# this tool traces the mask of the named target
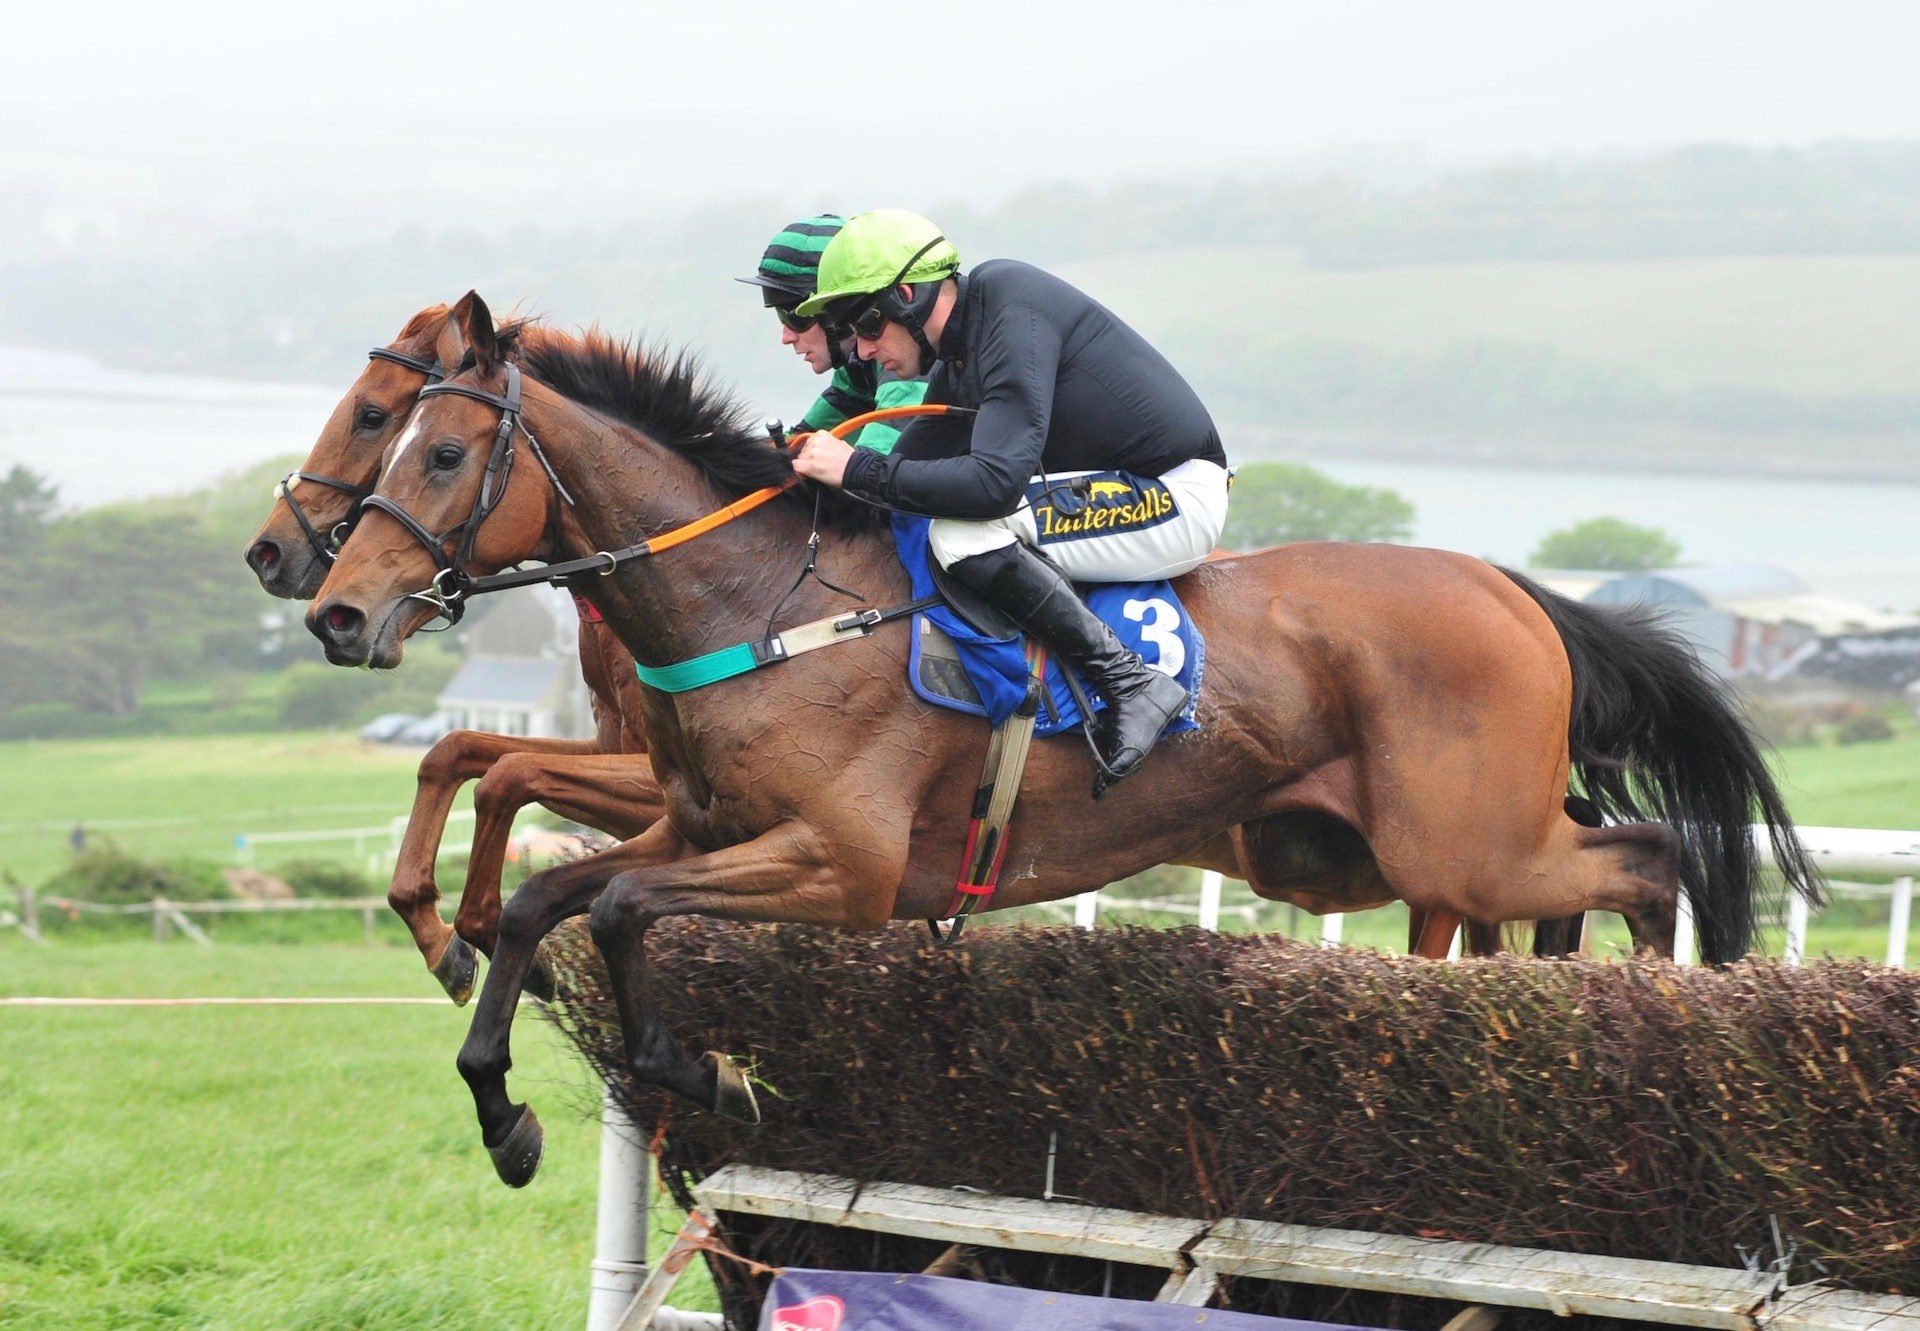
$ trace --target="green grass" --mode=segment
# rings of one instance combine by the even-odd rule
[[[1068,265],[1061,274],[1112,305],[1152,337],[1196,316],[1210,298],[1231,294],[1234,311],[1258,311],[1258,336],[1352,345],[1392,354],[1428,354],[1455,343],[1494,341],[1544,346],[1582,362],[1634,373],[1662,387],[1728,386],[1815,395],[1869,391],[1920,392],[1920,362],[1907,351],[1920,336],[1920,302],[1888,296],[1920,292],[1920,256],[1768,256],[1597,261],[1509,261],[1414,265],[1371,269],[1312,269],[1284,246],[1198,248]]]
[[[69,832],[77,822],[144,856],[196,855],[230,862],[236,836],[244,832],[378,826],[408,811],[419,754],[363,745],[350,734],[292,732],[214,736],[0,742],[0,787],[9,793],[0,815],[0,866],[22,882],[38,883],[64,863]],[[318,843],[318,853],[348,854],[353,843]],[[275,848],[288,856],[314,853],[312,848]],[[385,849],[384,833],[368,848]]]
[[[549,1133],[543,1170],[528,1190],[512,1192],[495,1181],[452,1061],[468,1017],[450,1005],[406,1008],[0,1010],[0,1325],[11,1331],[69,1331],[73,1328],[293,1329],[576,1328],[584,1319],[590,1269],[599,1128],[585,1114],[598,1098],[591,1077],[529,1008],[517,1023],[515,1093],[536,1103]],[[430,995],[433,986],[410,951],[388,948],[107,944],[38,947],[0,940],[0,993],[62,995]],[[698,1270],[675,1293],[680,1306],[714,1306]],[[656,1223],[678,1223],[662,1205]]]

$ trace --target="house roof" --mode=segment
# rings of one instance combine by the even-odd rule
[[[1875,609],[1839,598],[1808,592],[1780,596],[1725,599],[1719,602],[1720,607],[1745,619],[1767,624],[1794,625],[1805,628],[1822,637],[1912,631],[1920,628],[1920,617]]]
[[[1808,592],[1807,587],[1796,575],[1781,567],[1760,563],[1737,563],[1695,566],[1657,570],[1636,576],[1670,582],[1690,590],[1715,605],[1737,600],[1787,597]]]
[[[467,660],[439,695],[438,705],[443,708],[462,706],[537,706],[546,699],[562,672],[577,669],[573,661],[499,658],[475,658]]]

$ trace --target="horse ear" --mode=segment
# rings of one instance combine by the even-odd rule
[[[477,367],[483,374],[491,372],[499,362],[500,354],[493,321],[489,308],[476,292],[470,290],[456,308],[456,312],[465,311],[460,318],[461,326],[474,355]]]
[[[478,299],[474,292],[470,291],[443,314],[435,343],[435,359],[438,365],[450,372],[461,363],[470,345],[465,325],[470,315],[472,303]]]

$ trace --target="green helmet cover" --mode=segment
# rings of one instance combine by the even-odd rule
[[[933,222],[915,213],[898,209],[883,209],[856,215],[834,236],[821,255],[814,294],[797,308],[801,315],[818,315],[835,303],[881,291],[899,283],[911,284],[947,278],[959,270],[961,256]]]
[[[822,255],[831,241],[845,225],[845,218],[835,214],[820,214],[790,223],[770,241],[753,276],[735,280],[763,288],[765,303],[770,306],[792,304],[813,294]]]

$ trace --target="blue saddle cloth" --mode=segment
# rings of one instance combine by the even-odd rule
[[[910,679],[916,694],[932,704],[987,717],[996,727],[1011,715],[1026,695],[1028,672],[1021,636],[999,639],[982,635],[945,605],[915,615]],[[1170,735],[1198,728],[1194,719],[1204,668],[1204,643],[1168,580],[1149,582],[1078,584],[1092,611],[1112,627],[1119,639],[1152,666],[1167,667],[1191,695],[1187,709],[1163,732]],[[922,679],[923,619],[937,626],[952,640],[978,702],[930,689]],[[929,566],[928,530],[931,519],[895,513],[891,521],[899,558],[910,577],[916,600],[936,592]],[[1049,657],[1047,683],[1053,706],[1041,708],[1035,733],[1043,738],[1080,725],[1080,711],[1063,677],[1061,665]],[[1096,712],[1106,703],[1088,687]]]

